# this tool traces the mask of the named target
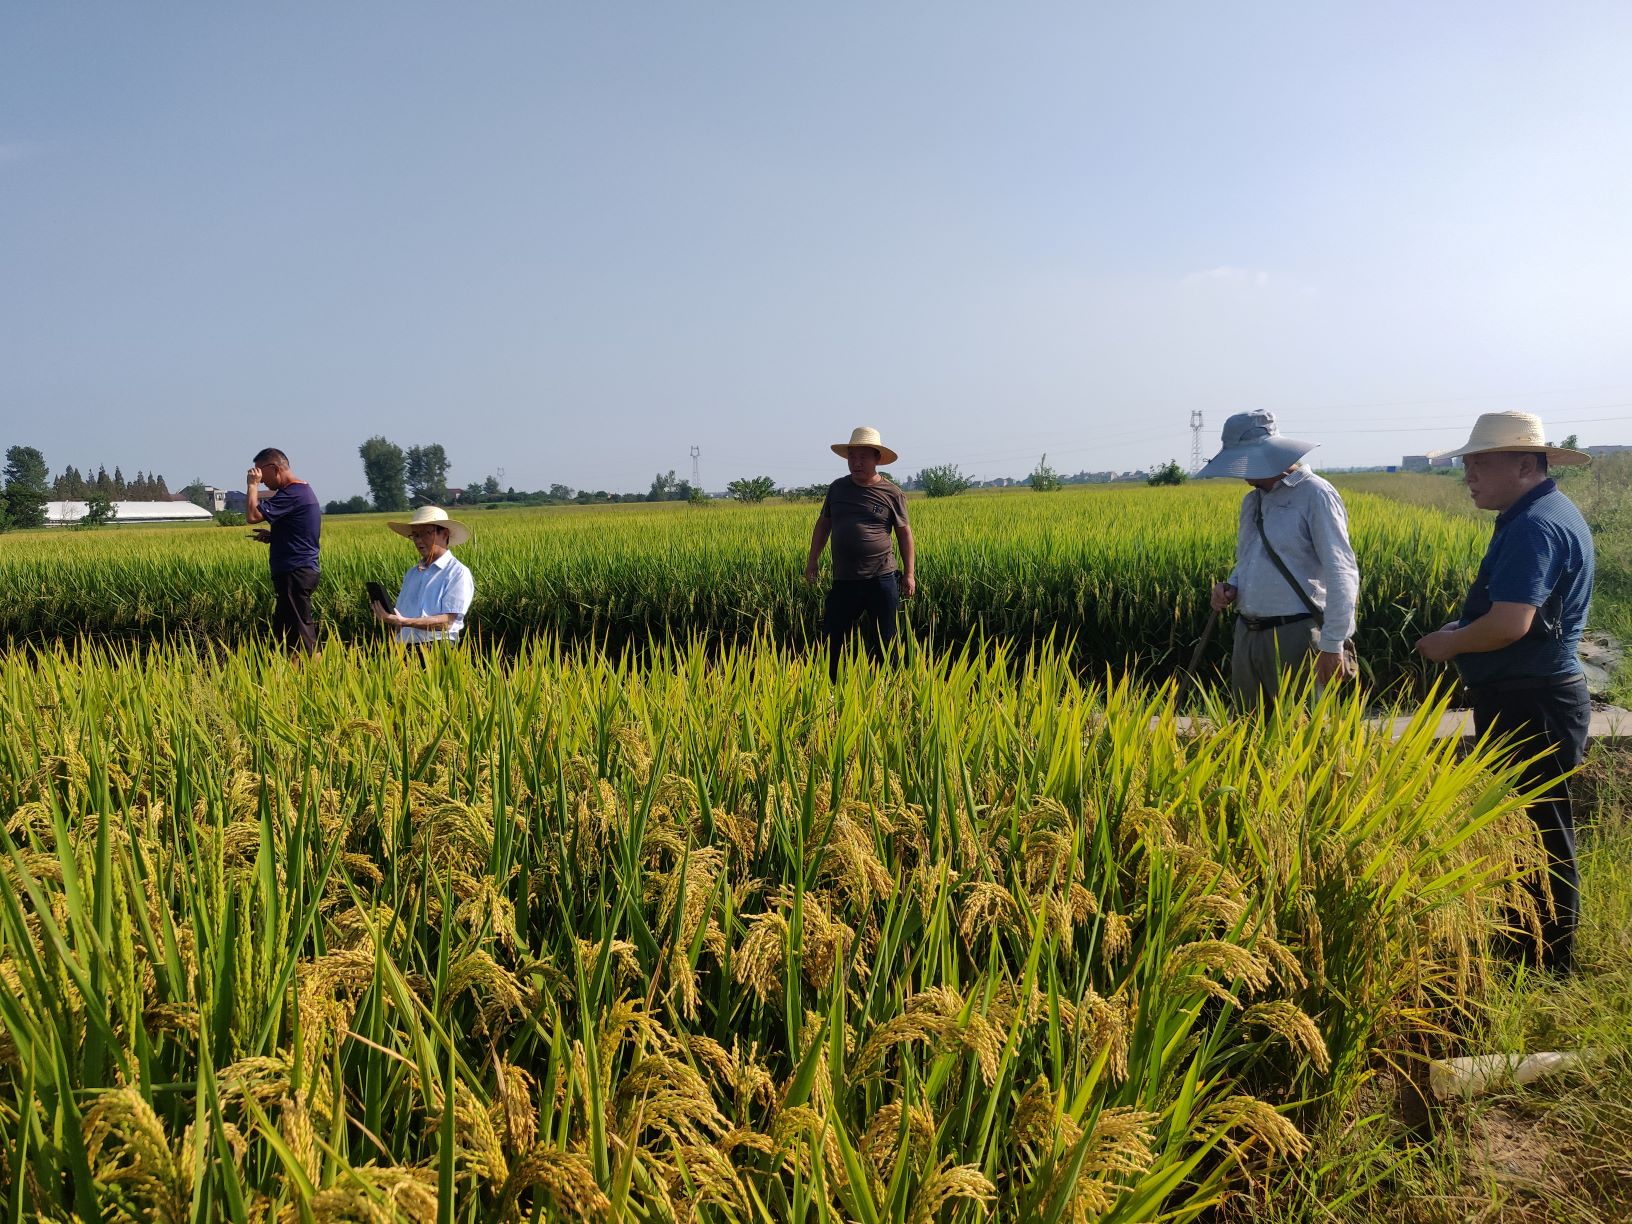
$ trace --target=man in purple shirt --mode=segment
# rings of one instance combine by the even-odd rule
[[[270,570],[275,596],[273,631],[289,648],[311,653],[317,648],[310,601],[319,581],[319,542],[322,508],[310,485],[293,474],[287,457],[280,449],[266,448],[257,453],[248,471],[246,519],[250,524],[265,523],[269,526],[254,532],[255,538],[270,545]],[[263,482],[274,494],[263,502],[259,490]]]
[[[915,548],[903,491],[876,471],[881,463],[895,463],[897,454],[884,445],[876,428],[855,428],[849,442],[832,445],[832,451],[846,458],[850,474],[831,483],[812,534],[805,572],[806,582],[817,582],[820,555],[832,538],[833,580],[825,603],[830,679],[837,680],[841,654],[847,640],[863,625],[863,641],[869,657],[878,662],[895,638],[899,599],[915,595]],[[891,530],[900,546],[901,564],[898,572]]]

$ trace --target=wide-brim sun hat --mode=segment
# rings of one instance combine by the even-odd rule
[[[427,505],[416,509],[410,521],[387,521],[388,528],[400,535],[410,538],[414,529],[427,526],[438,526],[447,528],[449,532],[449,548],[460,545],[471,539],[471,532],[468,526],[459,520],[449,517],[445,510],[436,506]]]
[[[898,460],[897,453],[883,444],[879,432],[872,427],[857,427],[852,433],[850,440],[846,443],[833,444],[831,448],[836,454],[848,458],[849,450],[853,447],[869,447],[879,452],[881,464],[892,464]]]
[[[1468,443],[1459,449],[1429,453],[1431,458],[1454,458],[1483,453],[1502,452],[1537,453],[1546,455],[1549,464],[1576,465],[1591,463],[1591,455],[1581,451],[1547,444],[1541,419],[1533,414],[1515,411],[1483,413],[1478,417]]]
[[[1267,479],[1281,475],[1319,444],[1290,438],[1276,432],[1274,414],[1266,409],[1233,414],[1226,420],[1221,435],[1223,449],[1195,474],[1198,479],[1212,478]]]

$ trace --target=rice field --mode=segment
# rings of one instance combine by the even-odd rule
[[[1305,1155],[1323,1134],[1374,1130],[1373,1077],[1447,1045],[1486,974],[1482,951],[1533,852],[1509,774],[1432,737],[1432,706],[1395,742],[1369,730],[1352,691],[1192,734],[1180,728],[1174,689],[1085,681],[1058,650],[915,657],[896,669],[847,668],[832,686],[821,662],[764,635],[728,649],[656,647],[641,663],[550,642],[412,658],[395,649],[330,648],[300,669],[254,641],[236,650],[57,648],[0,653],[0,1186],[13,1220],[1194,1220],[1304,1199],[1336,1210],[1362,1187]]]
[[[1075,487],[1054,495],[1007,492],[912,502],[921,593],[906,612],[915,640],[945,650],[984,637],[1023,652],[1050,638],[1067,644],[1076,667],[1088,674],[1130,671],[1160,679],[1186,664],[1207,620],[1206,589],[1231,568],[1241,485],[1212,482],[1178,488]],[[801,580],[816,505],[668,505],[466,511],[476,538],[459,551],[478,581],[471,633],[510,650],[542,632],[569,643],[594,642],[614,651],[667,638],[742,645],[762,630],[798,648],[819,640],[822,591]],[[207,527],[28,533],[8,536],[0,554],[0,642],[47,643],[66,638],[129,643],[184,637],[231,645],[264,636],[272,605],[263,550],[241,529]],[[1425,628],[1437,628],[1458,606],[1489,531],[1484,526],[1368,495],[1350,494],[1351,528],[1364,579],[1357,644],[1370,681],[1380,689],[1402,683],[1422,692],[1429,678],[1410,646]],[[324,580],[317,597],[320,632],[348,641],[370,640],[380,632],[364,608],[360,588],[369,578],[394,587],[413,557],[409,546],[371,516],[329,518],[324,525]],[[1207,669],[1225,664],[1229,633],[1223,632],[1205,658]]]
[[[1538,858],[1511,771],[1432,736],[1443,702],[1430,701],[1397,741],[1370,730],[1362,691],[1294,695],[1272,718],[1233,719],[1214,697],[1162,684],[1201,632],[1207,585],[1228,570],[1239,490],[1216,486],[914,501],[922,595],[908,613],[919,644],[894,668],[847,663],[835,686],[815,650],[821,595],[799,578],[814,505],[475,512],[473,638],[459,651],[406,655],[365,619],[359,586],[400,576],[412,554],[376,517],[327,522],[320,606],[327,647],[300,667],[270,646],[264,552],[234,528],[18,534],[0,552],[0,1112],[0,1189],[9,1219],[308,1221],[1178,1221],[1339,1211],[1366,1187],[1321,1152],[1388,1141],[1377,1095],[1448,1051],[1487,991],[1487,946],[1529,902],[1515,882]],[[1349,502],[1366,585],[1360,644],[1373,680],[1419,691],[1410,637],[1447,616],[1481,546],[1480,525],[1357,495]]]

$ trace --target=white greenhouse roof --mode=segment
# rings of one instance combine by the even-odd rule
[[[115,512],[113,523],[210,521],[214,518],[211,513],[191,502],[181,501],[113,501]],[[72,501],[49,501],[46,506],[46,520],[48,524],[64,524],[77,522],[88,513],[88,505],[84,500]]]

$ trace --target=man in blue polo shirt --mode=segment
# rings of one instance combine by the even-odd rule
[[[288,647],[310,653],[316,650],[316,636],[310,603],[319,580],[319,545],[322,508],[310,485],[293,474],[283,451],[269,447],[258,452],[247,472],[246,521],[251,524],[266,523],[268,527],[254,531],[255,538],[270,545],[269,564],[275,595],[273,629]],[[263,482],[274,494],[263,502],[259,491]]]
[[[1571,802],[1566,784],[1556,780],[1577,768],[1584,758],[1591,702],[1577,653],[1586,624],[1594,577],[1594,549],[1589,527],[1579,511],[1548,476],[1550,466],[1591,462],[1586,453],[1547,445],[1540,419],[1528,413],[1505,412],[1481,415],[1468,445],[1449,454],[1463,458],[1465,481],[1476,506],[1498,512],[1493,535],[1459,620],[1417,641],[1416,649],[1431,661],[1455,662],[1470,696],[1477,734],[1493,730],[1514,736],[1513,760],[1542,754],[1526,768],[1521,784],[1528,789],[1554,783],[1529,809],[1549,859],[1550,898],[1538,879],[1532,884],[1542,918],[1541,966],[1565,973],[1571,971],[1578,912],[1578,887]]]

